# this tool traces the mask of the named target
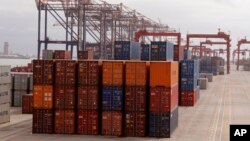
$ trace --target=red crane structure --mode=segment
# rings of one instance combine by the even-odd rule
[[[192,48],[191,51],[192,55],[193,55],[198,52],[200,54],[201,47],[203,51],[204,50],[205,50],[206,47],[204,46],[197,45],[193,45],[188,47]]]
[[[239,71],[239,65],[240,53],[240,49],[241,45],[246,44],[250,44],[250,40],[249,42],[246,38],[244,39],[239,40],[237,46],[238,51],[237,55],[238,53],[237,60],[238,60],[237,63],[237,71]]]
[[[213,42],[210,40],[206,40],[205,42],[201,42],[200,44],[201,46],[208,45],[212,45],[210,46],[215,45],[227,45],[227,42]],[[199,51],[202,52],[202,49]],[[230,43],[229,46],[230,47],[231,47]],[[230,56],[230,52],[228,52],[229,54]],[[226,53],[227,53],[227,52],[226,51]],[[201,52],[201,54],[202,54],[202,53]]]
[[[238,52],[240,56],[240,54],[244,56],[245,56],[247,51],[248,52],[249,52],[250,55],[250,50],[246,49],[242,50],[235,49],[233,52],[233,64],[235,64],[235,57],[237,53],[238,56]],[[238,58],[237,60],[239,61]]]
[[[227,45],[227,74],[231,73],[230,72],[230,41],[231,43],[230,35],[225,34],[227,33],[221,32],[220,31],[216,34],[187,34],[187,49],[189,49],[190,40],[194,38],[202,38],[209,39],[207,38],[216,39],[224,39],[226,41]]]
[[[215,49],[213,50],[214,56],[218,56],[218,54],[222,54],[227,53],[227,50],[225,49]]]

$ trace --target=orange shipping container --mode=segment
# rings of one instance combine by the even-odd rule
[[[153,87],[159,86],[172,87],[174,85],[178,84],[178,73],[179,75],[178,68],[178,62],[177,62],[171,61],[173,62],[151,62],[150,65],[150,86]]]
[[[121,61],[107,61],[103,62],[103,85],[110,86],[119,86],[123,85],[123,62]]]
[[[34,86],[33,95],[33,105],[34,109],[52,109],[53,107],[53,86],[49,85],[34,85],[33,88]]]
[[[126,75],[126,85],[129,86],[144,86],[146,85],[147,77],[147,66],[146,62],[126,62],[126,67],[125,71]]]

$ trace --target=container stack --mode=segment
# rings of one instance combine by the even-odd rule
[[[54,54],[53,50],[43,50],[43,52],[42,59],[45,60],[53,60],[54,56]]]
[[[199,77],[199,61],[197,60],[182,60],[180,63],[180,105],[183,106],[194,106],[196,103],[198,99],[197,92],[197,80]]]
[[[142,44],[141,47],[141,60],[144,61],[149,61],[150,59],[150,45],[148,44]]]
[[[67,59],[65,60],[71,59],[71,52],[70,51],[60,50],[55,50],[54,53],[54,59]]]
[[[53,133],[53,91],[54,71],[54,62],[51,60],[34,60],[33,63],[33,78],[34,76],[33,83],[33,129],[33,133],[49,133],[47,134]]]
[[[26,94],[22,96],[22,114],[33,114],[33,95],[31,94]]]
[[[176,62],[151,62],[150,67],[150,94],[149,121],[149,136],[152,137],[167,137],[169,138],[178,125],[178,63]]]
[[[125,136],[134,137],[142,137],[146,135],[146,117],[147,110],[146,106],[147,98],[147,66],[146,62],[126,62],[125,67],[125,97]]]
[[[212,68],[212,72],[214,76],[218,75],[220,63],[220,58],[218,57],[211,57]]]
[[[200,73],[213,73],[212,66],[212,64],[211,57],[202,57],[200,61]]]
[[[174,50],[174,46],[173,43],[169,42],[162,42],[156,41],[158,42],[151,42],[151,61],[172,61],[174,57],[173,54]]]
[[[116,60],[140,60],[141,58],[141,45],[139,43],[131,41],[115,41],[114,58]]]
[[[192,59],[192,54],[190,50],[185,49],[184,52],[184,59],[188,60]]]
[[[174,45],[174,61],[180,61],[184,59],[184,49],[185,47],[184,46]]]
[[[54,85],[55,91],[55,101],[54,99],[55,107],[55,117],[54,121],[55,121],[54,125],[54,129],[55,133],[60,134],[71,134],[75,133],[75,119],[76,101],[75,103],[76,97],[76,93],[75,89],[76,81],[76,62],[71,60],[56,60],[55,63],[55,87]]]
[[[10,91],[11,83],[10,70],[10,66],[0,66],[0,124],[5,123],[10,121]]]
[[[123,70],[124,66],[122,61],[104,61],[103,64],[102,77],[103,75],[102,88],[102,135],[113,136],[122,136],[123,134],[123,120],[124,102],[123,104],[124,98],[124,94],[123,85],[124,81],[123,76]]]
[[[12,97],[12,103],[13,105],[11,106],[17,107],[21,107],[22,105],[22,96],[28,93],[29,93],[29,89],[28,84],[29,74],[25,73],[17,73],[15,74],[14,75],[14,89],[11,91],[13,92]]]
[[[99,98],[100,100],[99,91],[100,78],[99,71],[99,66],[98,61],[78,61],[78,83],[77,90],[78,88],[77,103],[77,132],[78,134],[91,135],[98,135],[99,131],[99,116],[100,118],[99,109]]]
[[[78,51],[78,59],[81,60],[90,60],[94,59],[94,52],[92,51]]]

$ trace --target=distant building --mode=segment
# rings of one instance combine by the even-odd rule
[[[4,49],[3,53],[4,55],[8,55],[9,53],[9,46],[8,42],[5,42],[4,45]]]

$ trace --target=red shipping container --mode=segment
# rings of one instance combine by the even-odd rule
[[[142,112],[126,112],[125,121],[125,136],[134,137],[144,137],[146,134],[146,114]]]
[[[194,91],[182,91],[180,97],[180,106],[194,106],[196,104],[197,100],[198,92],[196,88]]]
[[[60,50],[55,50],[54,53],[54,59],[71,59],[71,52],[70,51]]]
[[[97,61],[78,61],[78,84],[81,85],[98,85],[99,83],[99,62]]]
[[[99,91],[98,86],[79,86],[78,89],[78,109],[85,110],[98,110],[98,109],[99,104],[98,106],[99,101],[98,103],[99,97]]]
[[[93,58],[94,56],[93,51],[78,51],[78,59],[81,60],[89,60],[87,59],[91,60],[89,59],[95,59]]]
[[[75,90],[74,86],[60,86],[56,85],[55,88],[55,109],[60,109],[60,110],[64,109],[71,110],[75,109]]]
[[[125,100],[125,111],[144,112],[146,111],[146,86],[128,86],[126,87]]]
[[[66,73],[66,80],[65,84],[70,85],[75,85],[76,81],[76,62],[74,61],[66,61],[66,67],[65,65],[66,71],[65,75]]]
[[[88,111],[80,110],[78,111],[77,124],[77,132],[78,134],[91,135],[98,135],[99,126],[98,121],[99,120],[98,115],[98,111],[92,111],[94,110]]]
[[[33,95],[31,94],[25,94],[27,95],[23,95],[22,98],[22,113],[25,114],[32,114],[33,112]]]
[[[56,110],[55,113],[55,133],[60,134],[74,134],[75,132],[75,112],[72,110]]]
[[[102,135],[113,136],[122,136],[123,131],[122,129],[123,125],[122,127],[123,122],[122,124],[123,119],[122,112],[117,112],[109,111],[105,111],[107,112],[102,112]]]
[[[45,133],[49,134],[53,133],[53,112],[52,110],[48,110],[34,109],[33,112],[33,127],[32,132],[35,133]]]
[[[174,45],[174,61],[179,61],[184,59],[184,48],[186,47],[182,46]]]
[[[165,113],[170,112],[175,109],[178,105],[178,85],[176,85],[171,88],[169,87],[151,87],[150,90],[150,112]]]
[[[43,60],[33,60],[33,65],[34,63],[33,68],[33,84],[36,85],[43,84]],[[14,71],[13,69],[12,71]]]
[[[66,76],[66,70],[65,65],[66,67],[66,61],[62,60],[57,60],[55,63],[55,84],[58,85],[64,85],[66,81],[65,74]]]
[[[54,64],[53,60],[44,60],[43,69],[43,84],[52,85],[53,85],[54,75]]]

